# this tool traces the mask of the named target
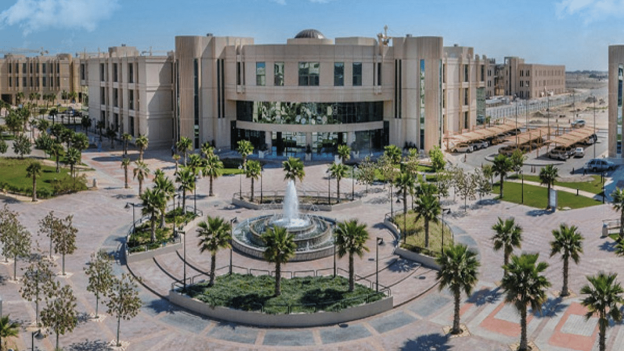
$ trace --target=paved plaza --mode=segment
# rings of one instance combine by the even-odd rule
[[[381,186],[373,186],[369,194],[364,194],[364,187],[356,184],[354,191],[363,196],[361,206],[322,214],[340,220],[358,218],[367,224],[371,235],[368,245],[371,250],[360,260],[356,258],[356,273],[371,282],[375,277],[375,237],[383,237],[386,244],[379,247],[380,267],[380,284],[391,287],[395,309],[376,316],[338,325],[300,329],[258,328],[209,319],[178,308],[164,299],[172,283],[182,278],[182,250],[130,264],[132,272],[143,279],[140,295],[144,303],[141,313],[130,321],[122,321],[121,340],[128,343],[127,350],[479,350],[509,350],[509,345],[519,342],[520,319],[514,308],[504,303],[504,297],[497,285],[502,276],[502,253],[493,251],[491,242],[492,226],[498,217],[513,217],[524,230],[522,252],[540,252],[540,259],[551,264],[545,273],[553,285],[541,312],[531,311],[528,321],[528,338],[541,350],[597,350],[598,329],[595,318],[586,321],[578,292],[586,282],[585,276],[600,271],[624,273],[624,259],[614,256],[612,240],[600,237],[602,220],[619,217],[608,205],[555,213],[489,199],[471,203],[466,211],[461,200],[446,199],[444,205],[452,208],[452,214],[444,217],[452,227],[456,241],[469,245],[478,252],[482,264],[478,284],[473,295],[463,300],[461,308],[462,321],[468,328],[471,336],[451,338],[443,333],[443,327],[451,324],[453,311],[452,296],[446,291],[438,291],[434,271],[393,255],[393,235],[383,225],[384,214],[390,212],[389,192]],[[83,271],[90,254],[100,248],[115,253],[120,249],[132,220],[132,212],[124,209],[126,202],[137,202],[138,183],[132,181],[132,189],[123,189],[123,171],[120,167],[121,154],[119,150],[85,153],[84,162],[97,170],[88,174],[89,179],[97,178],[98,189],[35,203],[7,198],[1,200],[20,213],[20,218],[45,252],[48,238],[37,236],[38,222],[52,209],[58,217],[74,214],[74,223],[79,230],[76,254],[66,257],[69,277],[59,279],[71,285],[78,299],[79,323],[74,331],[60,338],[61,346],[67,350],[106,350],[116,331],[116,320],[110,317],[98,322],[88,320],[87,316],[94,313],[95,297],[86,291],[87,279]],[[215,197],[207,197],[209,184],[207,178],[199,182],[197,205],[206,215],[243,219],[266,213],[231,206],[230,200],[241,184],[243,191],[249,191],[249,180],[236,176],[224,176],[215,181]],[[551,231],[561,223],[576,225],[586,238],[580,264],[570,266],[570,288],[577,295],[563,300],[555,296],[562,283],[562,263],[558,257],[549,258]],[[0,292],[3,302],[3,314],[26,324],[35,319],[34,305],[20,299],[19,284],[11,283],[12,266],[3,264],[0,268]],[[187,244],[188,275],[196,275],[208,270],[210,257],[200,253],[191,223]],[[306,178],[298,186],[299,194],[327,190],[326,165],[306,166]],[[277,163],[267,166],[263,178],[263,190],[268,191],[285,189],[281,166]],[[163,167],[169,176],[175,168],[168,151],[147,150],[146,161],[151,170]],[[283,270],[290,271],[331,268],[333,263],[332,257],[311,262],[286,264]],[[607,348],[614,351],[624,344],[624,327],[619,323],[607,331]],[[234,253],[234,265],[272,270],[272,265]],[[18,339],[12,339],[20,350],[30,349],[31,332],[23,329]],[[34,342],[39,350],[53,350],[54,339],[53,335]],[[228,265],[229,251],[221,250],[217,257],[217,268]],[[119,274],[129,270],[118,254],[114,271]],[[343,180],[341,190],[351,192],[352,180]],[[346,269],[348,261],[344,258],[338,261],[339,268]],[[615,180],[624,178],[617,170],[612,176]],[[332,179],[330,186],[334,192],[336,184]],[[131,155],[134,160],[138,156],[134,150]],[[192,195],[186,205],[193,205]],[[403,205],[394,203],[395,210]],[[261,189],[256,182],[256,193]]]

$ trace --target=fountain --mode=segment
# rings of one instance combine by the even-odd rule
[[[261,258],[265,248],[261,236],[267,229],[275,225],[286,228],[288,232],[294,234],[297,247],[296,256],[290,261],[305,261],[333,255],[333,244],[332,227],[336,222],[332,219],[306,214],[299,214],[299,202],[295,185],[291,179],[287,186],[281,214],[267,215],[251,218],[240,223],[233,229],[233,245],[237,250],[254,257]]]

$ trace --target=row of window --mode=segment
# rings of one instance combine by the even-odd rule
[[[298,67],[298,86],[319,86],[320,66],[320,62],[299,62]],[[266,86],[266,62],[256,62],[256,86]],[[284,86],[284,62],[274,62],[274,86]],[[334,62],[334,86],[344,86],[344,62]],[[362,62],[352,62],[352,86],[362,86]],[[381,64],[378,62],[377,71],[377,84],[381,86]],[[237,69],[238,78],[237,79],[237,84],[241,84],[240,74],[240,64]]]
[[[27,68],[30,67],[29,73],[40,73],[40,65],[41,67],[41,73],[46,74],[49,69],[51,74],[55,64],[53,63],[29,63],[31,64],[25,63],[21,63],[21,71],[22,75],[27,73]],[[15,71],[15,75],[20,73],[20,63],[16,63],[12,64],[7,64],[8,69],[8,73],[11,74]],[[56,73],[60,73],[60,63],[56,63]]]
[[[112,68],[113,82],[120,82],[120,71],[118,63],[113,63]],[[128,77],[128,83],[134,83],[135,79],[134,74],[134,63],[127,63]],[[108,73],[106,69],[106,64],[102,63],[100,65],[100,81],[104,82],[108,80]],[[84,80],[85,78],[85,70],[81,65],[81,79]]]
[[[134,90],[128,90],[128,106],[129,110],[135,110],[135,95]],[[113,107],[120,107],[120,89],[113,88]],[[106,105],[107,96],[105,87],[100,87],[100,104]]]
[[[237,113],[237,120],[259,123],[282,124],[321,125],[329,124],[360,123],[379,121],[383,121],[383,101],[377,101],[372,102],[324,103],[302,102],[303,103],[288,102],[237,101],[236,109]]]
[[[56,77],[56,86],[54,77],[49,77],[41,77],[41,87],[48,87],[48,81],[49,83],[49,87],[53,88],[54,87],[60,87],[60,77]],[[39,77],[22,77],[22,87],[39,87],[40,79]],[[13,81],[12,77],[8,77],[8,87],[11,88],[13,87]],[[16,77],[15,82],[15,87],[20,87],[20,79]],[[30,82],[30,85],[27,84]]]

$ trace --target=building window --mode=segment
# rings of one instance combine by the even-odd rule
[[[464,105],[468,105],[469,103],[468,93],[469,89],[467,88],[465,88],[464,91],[464,100],[463,98]]]
[[[81,80],[85,80],[86,79],[85,76],[85,64],[81,64],[80,67],[80,74]]]
[[[485,67],[486,66],[482,65],[480,67],[480,80],[481,82],[485,81]]]
[[[524,75],[524,71],[522,70],[520,70],[520,77],[523,77]]]
[[[521,80],[520,83],[520,87],[523,87],[525,85],[523,83],[525,82]]]
[[[446,108],[446,94],[445,90],[442,90],[442,108]]]
[[[57,63],[56,68],[57,68],[56,73],[60,73],[60,63]]]
[[[259,86],[265,86],[266,84],[266,73],[265,62],[256,62],[256,85]]]
[[[362,63],[360,62],[354,62],[353,65],[353,86],[362,86]]]
[[[106,92],[104,87],[101,87],[100,90],[100,103],[101,105],[105,105],[106,103]]]
[[[299,86],[318,86],[319,84],[320,63],[316,62],[299,62]]]
[[[382,78],[382,67],[381,63],[377,63],[377,85],[380,86],[381,86]]]
[[[11,74],[12,72],[12,65],[10,64],[8,64],[8,73]]]
[[[443,64],[442,67],[442,77],[443,83],[446,83],[446,64]]]
[[[42,63],[42,74],[46,74],[46,68],[47,64],[46,63]]]
[[[103,83],[105,80],[105,64],[101,63],[100,66],[100,79]]]
[[[526,76],[529,77],[530,76],[530,72],[528,69],[527,72]]]
[[[135,128],[134,127],[134,118],[133,116],[129,116],[129,134],[134,137],[135,133],[134,132]]]
[[[132,90],[130,90],[128,91],[129,95],[129,108],[130,110],[134,110],[134,91]]]
[[[47,77],[43,76],[45,77],[42,77],[42,86],[45,87],[47,86]]]
[[[36,64],[35,62],[36,72],[38,74],[40,70],[38,61]]]
[[[12,77],[8,77],[8,87],[11,88],[12,86]]]
[[[113,99],[114,99],[113,103],[114,107],[118,107],[119,103],[118,93],[118,89],[116,88],[114,88],[113,91]]]
[[[60,87],[60,77],[57,77],[56,80],[57,83],[56,84],[57,87]]]
[[[130,83],[134,83],[134,64],[132,63],[128,63],[128,82]]]
[[[464,112],[464,127],[465,129],[469,129],[469,112]]]
[[[237,85],[241,85],[242,80],[241,63],[242,62],[237,62],[236,65],[236,69],[237,69],[236,73],[236,77]]]
[[[25,74],[26,74],[27,69],[27,65],[28,64],[24,63],[22,65],[22,73]]]
[[[23,77],[22,79],[23,87],[27,87],[27,77]]]
[[[113,82],[118,82],[118,65],[119,64],[115,63],[113,65]]]
[[[344,62],[335,62],[334,65],[334,86],[344,86]]]
[[[275,63],[274,64],[274,85],[277,86],[284,86],[284,63],[282,62],[277,62]]]
[[[469,66],[466,64],[464,64],[464,82],[468,82],[469,80]]]

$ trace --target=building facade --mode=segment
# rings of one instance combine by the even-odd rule
[[[63,91],[68,93],[73,92],[80,93],[81,91],[78,75],[80,60],[69,54],[59,54],[55,56],[37,56],[29,57],[22,55],[7,54],[0,61],[0,99],[13,105],[18,105],[18,94],[22,92],[24,99],[28,99],[32,92],[38,94],[41,100],[44,95],[53,94],[60,100]]]
[[[80,67],[80,80],[82,85],[88,86],[89,96],[89,114],[95,124],[103,121],[105,128],[114,130],[120,135],[127,133],[134,137],[141,135],[148,135],[150,142],[150,146],[170,146],[174,139],[174,127],[173,98],[174,60],[173,51],[163,56],[157,56],[139,52],[136,48],[123,45],[118,47],[110,47],[107,53],[102,53],[86,58]]]
[[[624,63],[624,45],[613,45],[609,47],[608,86],[608,156],[612,158],[622,158],[621,144],[622,140],[623,97]]]
[[[488,62],[488,81],[486,94],[488,97],[495,96],[510,96],[525,99],[539,98],[544,96],[562,94],[566,92],[565,79],[565,65],[553,65],[531,64],[525,63],[523,58],[515,57],[505,57],[503,64],[496,64],[494,59]]]
[[[485,60],[473,55],[473,48],[457,47],[444,48],[442,37],[395,37],[391,39],[381,35],[377,38],[352,37],[329,39],[316,30],[304,30],[284,44],[257,45],[252,38],[204,36],[176,36],[175,65],[175,139],[184,136],[192,139],[196,148],[206,141],[220,148],[235,148],[238,140],[249,139],[256,148],[277,156],[301,153],[333,154],[338,144],[349,144],[355,152],[366,153],[381,149],[388,144],[415,147],[425,150],[441,144],[444,133],[469,129],[476,125],[479,105],[485,108]]]

